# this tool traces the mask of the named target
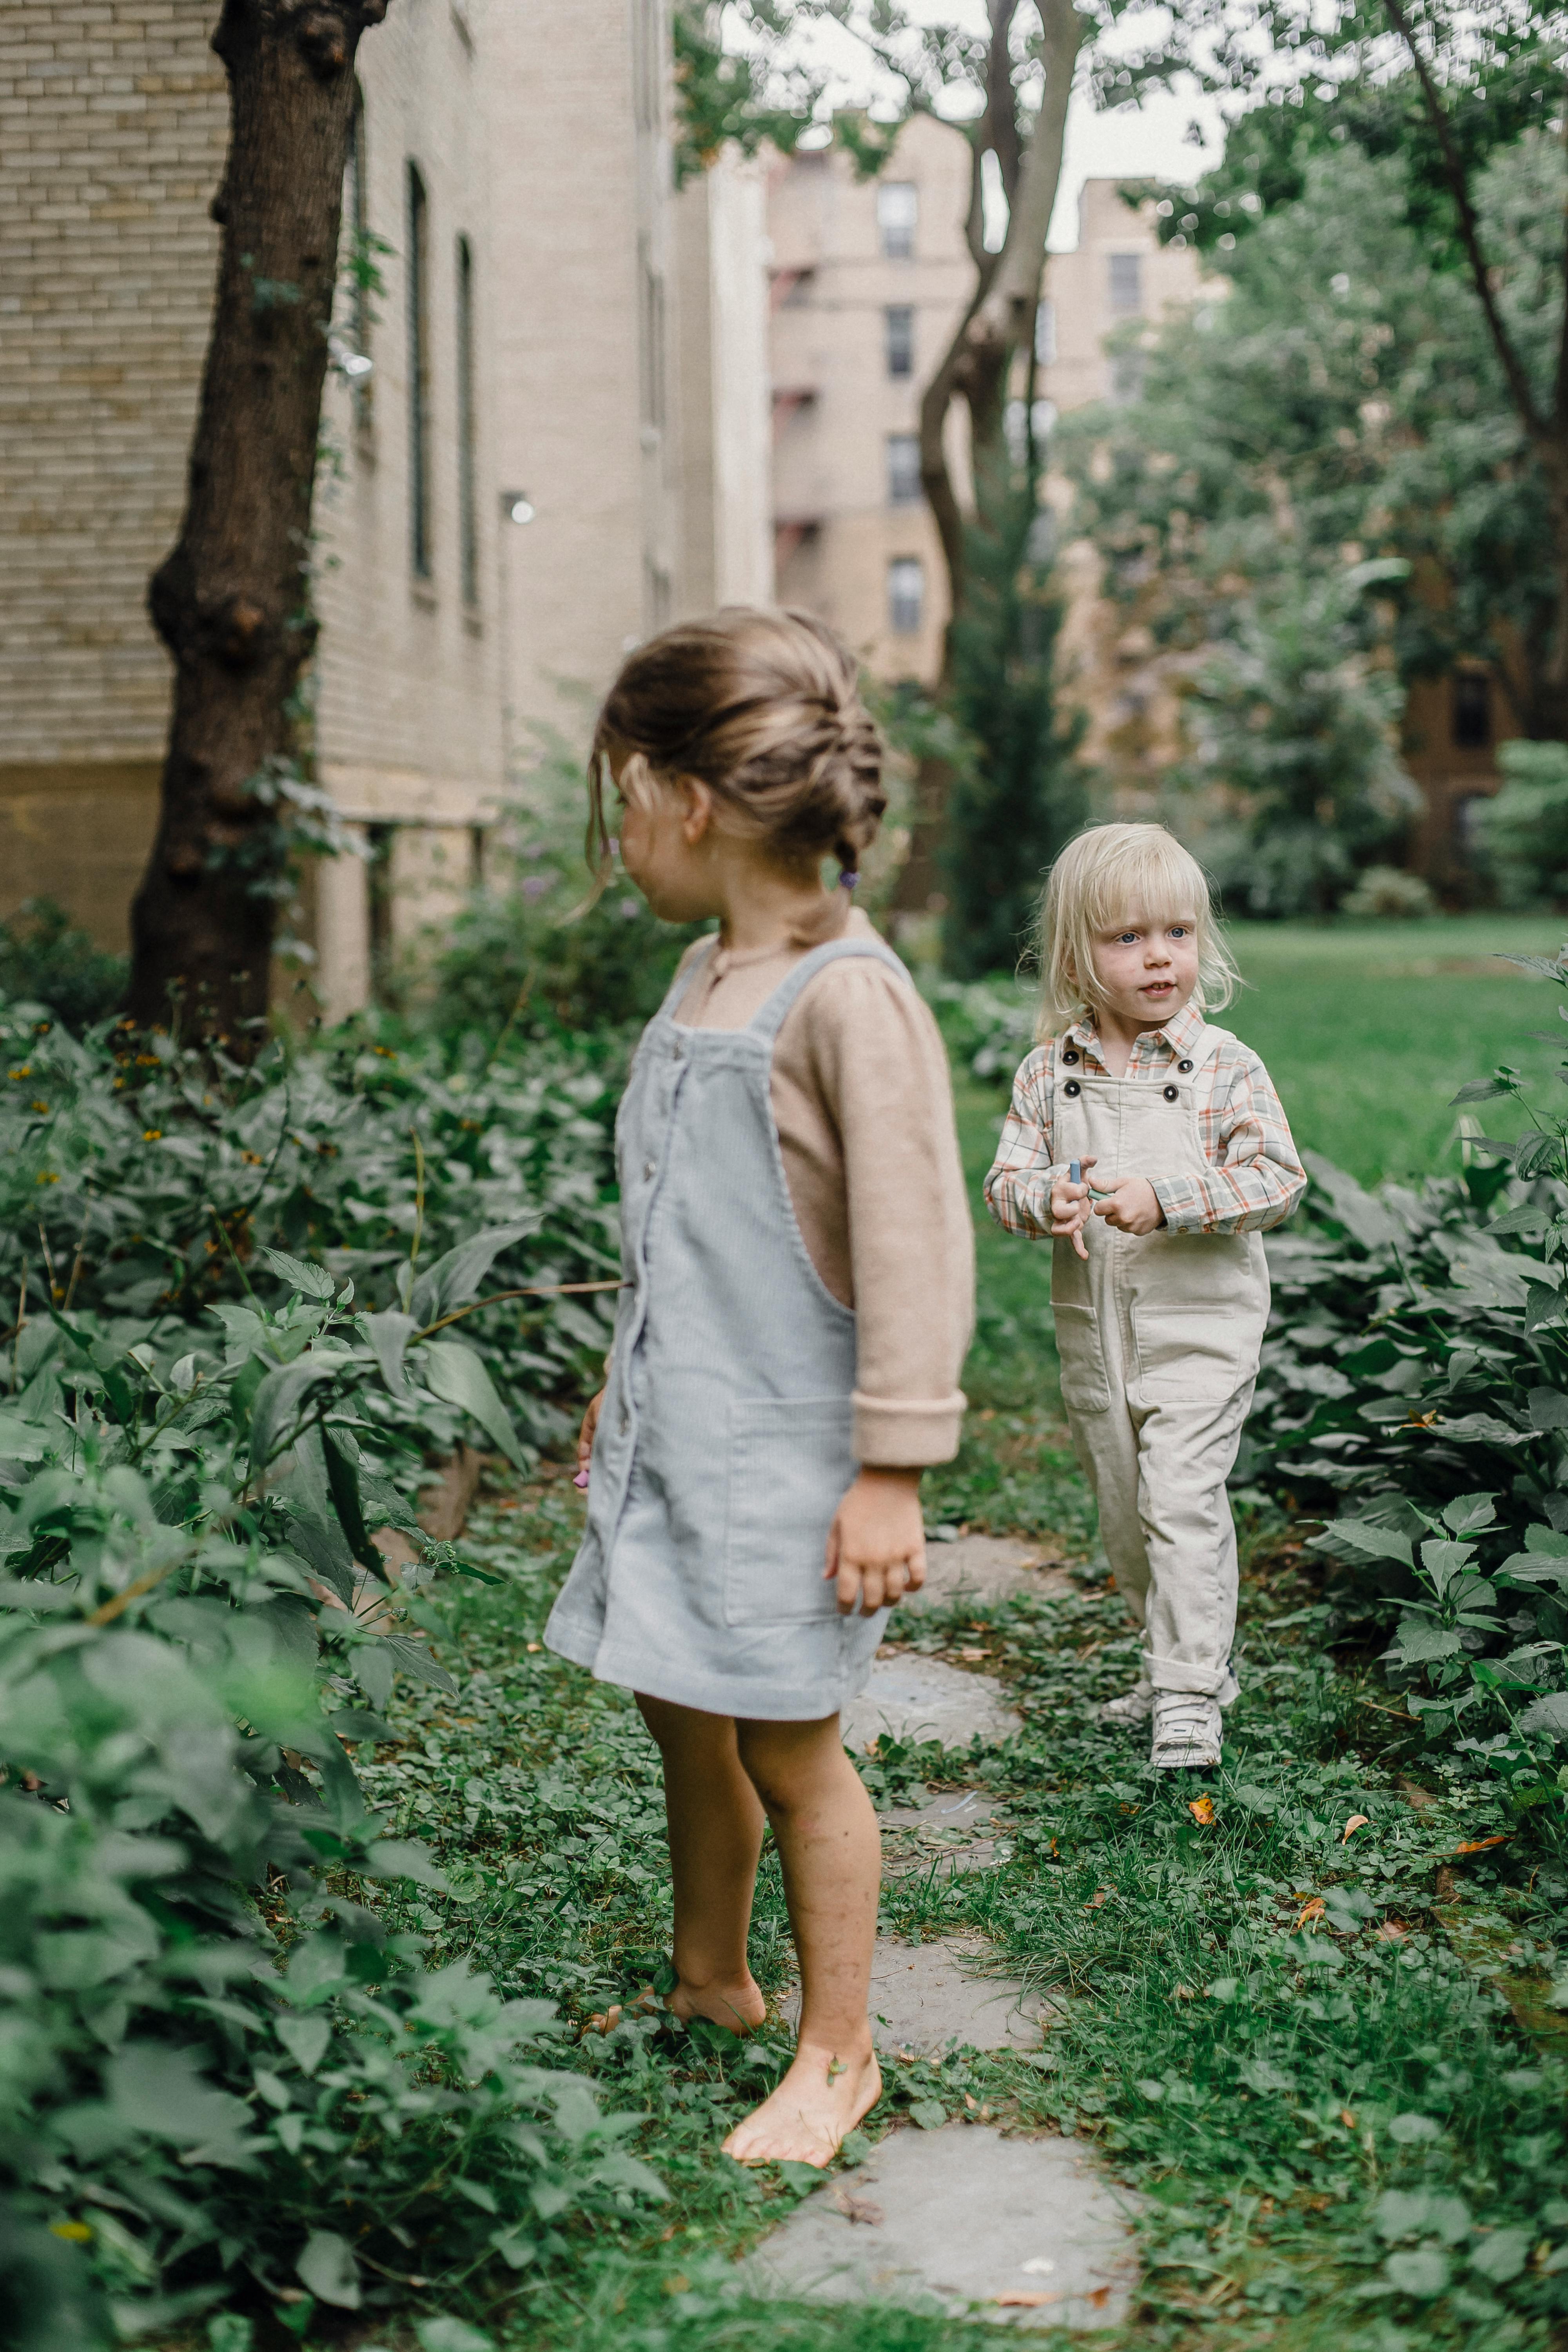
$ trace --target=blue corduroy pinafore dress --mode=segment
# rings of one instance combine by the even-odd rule
[[[857,1318],[825,1288],[805,1246],[790,1198],[771,1104],[771,1069],[778,1030],[804,987],[839,957],[874,957],[909,979],[894,954],[877,940],[845,938],[805,954],[745,1028],[731,1031],[679,1025],[672,1010],[697,973],[681,974],[639,1043],[616,1124],[625,1287],[591,1468],[586,1535],[545,1631],[549,1646],[605,1679],[701,1711],[763,1720],[813,1720],[833,1713],[864,1687],[888,1614],[841,1616],[824,1572],[825,1545],[837,1506],[858,1473],[851,1441]]]

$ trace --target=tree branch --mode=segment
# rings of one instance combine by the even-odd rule
[[[1418,47],[1402,0],[1383,0],[1385,13],[1409,51],[1441,154],[1444,172],[1456,208],[1462,244],[1477,294],[1515,407],[1533,443],[1540,444],[1552,439],[1550,425],[1538,408],[1528,373],[1499,310],[1480,240],[1479,223],[1470,196],[1467,173],[1454,141],[1450,121],[1430,66]],[[1559,401],[1562,397],[1563,375],[1559,369]]]

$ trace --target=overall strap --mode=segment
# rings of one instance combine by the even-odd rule
[[[845,938],[826,943],[806,953],[791,970],[747,1025],[745,1034],[759,1037],[772,1046],[782,1024],[804,988],[826,964],[847,957],[877,961],[887,965],[912,988],[913,982],[901,960],[879,939]]]
[[[672,1018],[676,1008],[718,947],[719,937],[716,931],[710,938],[701,943],[700,950],[691,961],[678,970],[653,1019],[657,1022]]]

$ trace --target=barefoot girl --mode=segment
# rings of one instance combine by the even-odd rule
[[[777,1840],[804,1990],[796,2057],[777,2089],[724,2143],[739,2160],[825,2163],[880,2093],[867,2009],[880,1869],[875,1813],[839,1739],[838,1709],[864,1687],[890,1604],[924,1580],[920,1472],[955,1452],[963,1402],[956,1385],[972,1316],[972,1244],[941,1040],[902,966],[820,867],[831,852],[849,883],[884,806],[879,747],[847,656],[824,626],[803,614],[734,609],[667,631],[630,656],[605,701],[594,747],[592,846],[604,856],[603,770],[614,778],[623,866],[658,915],[675,921],[719,918],[720,934],[689,953],[636,1055],[616,1129],[626,1278],[605,1388],[586,1414],[580,1454],[591,1462],[586,1536],[547,1629],[553,1649],[633,1691],[663,1758],[675,1907],[675,2011],[746,2032],[765,2011],[747,1961],[748,1924],[765,1821]]]
[[[1152,1762],[1162,1769],[1219,1763],[1222,1708],[1237,1695],[1230,1662],[1238,1583],[1236,1539],[1226,1485],[1252,1394],[1270,1292],[1259,1234],[1289,1216],[1307,1185],[1279,1098],[1258,1055],[1204,1017],[1206,1004],[1228,1003],[1237,976],[1215,925],[1206,880],[1193,857],[1159,824],[1110,823],[1076,837],[1053,868],[1041,912],[1042,1044],[1021,1066],[985,1195],[997,1221],[1017,1234],[1056,1235],[1051,1289],[1063,1394],[1077,1454],[1097,1493],[1105,1554],[1142,1634],[1143,1667],[1136,1686],[1102,1710],[1112,1722],[1152,1725]]]

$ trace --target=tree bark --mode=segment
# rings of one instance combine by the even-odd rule
[[[275,789],[296,749],[292,698],[316,636],[309,574],[313,488],[359,38],[384,16],[388,0],[225,0],[213,45],[228,71],[231,123],[224,181],[211,208],[223,231],[216,294],[179,540],[149,584],[150,614],[176,666],[157,835],[132,910],[132,960],[128,1011],[144,1027],[178,1021],[184,1032],[245,1047],[267,1015],[277,885],[285,859],[279,814],[254,788]]]

